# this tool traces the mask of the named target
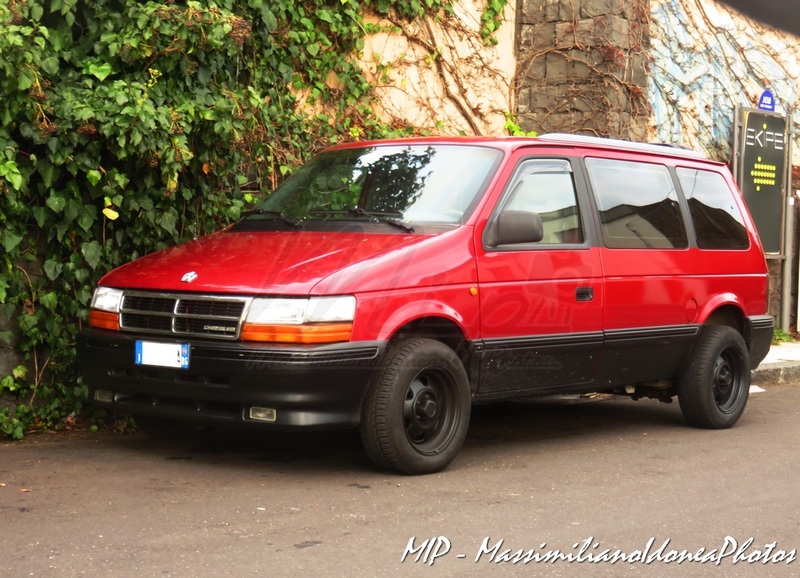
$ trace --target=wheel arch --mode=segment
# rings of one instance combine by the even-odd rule
[[[737,303],[728,303],[721,304],[710,312],[705,318],[703,324],[705,326],[729,326],[736,330],[744,339],[748,352],[753,352],[753,341],[752,328],[744,312]]]
[[[427,338],[440,341],[453,350],[460,360],[468,377],[470,388],[473,394],[477,391],[477,369],[472,362],[470,343],[463,329],[454,319],[436,315],[427,315],[409,320],[395,329],[388,339],[389,347],[407,338]]]
[[[725,325],[737,330],[744,338],[746,332],[745,329],[745,317],[744,313],[738,304],[728,303],[718,306],[705,317],[702,325]]]
[[[442,342],[452,349],[463,361],[468,341],[461,327],[452,319],[441,316],[422,316],[409,321],[396,329],[389,338],[389,343],[394,343],[402,339],[413,337],[417,337],[434,339]]]

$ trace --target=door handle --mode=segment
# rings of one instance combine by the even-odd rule
[[[594,296],[593,287],[577,287],[576,290],[576,301],[592,301]]]

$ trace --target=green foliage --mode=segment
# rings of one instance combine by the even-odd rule
[[[525,131],[518,125],[514,116],[510,113],[505,113],[506,121],[504,125],[504,129],[510,136],[523,137],[537,137],[537,131]]]
[[[448,0],[234,0],[146,2],[135,0],[0,0],[0,275],[0,314],[18,324],[22,334],[15,348],[24,355],[28,371],[16,371],[0,380],[0,397],[15,401],[0,410],[0,435],[18,438],[31,426],[49,427],[69,415],[81,412],[86,390],[78,375],[74,355],[75,336],[86,319],[93,286],[106,271],[139,256],[220,227],[237,218],[245,205],[257,201],[311,153],[330,143],[348,139],[406,134],[381,123],[372,110],[372,89],[355,60],[371,27],[363,21],[364,12],[394,13],[407,20],[452,12]],[[10,333],[0,333],[0,339],[10,341]]]
[[[495,34],[499,29],[503,21],[503,13],[507,5],[507,0],[486,0],[486,7],[484,11],[481,15],[481,36],[485,44],[490,45],[496,45],[498,41]]]
[[[772,344],[777,345],[785,342],[789,343],[797,341],[792,334],[785,331],[780,328],[775,327],[773,333]]]

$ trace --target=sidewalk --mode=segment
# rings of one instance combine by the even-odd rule
[[[765,385],[796,382],[800,384],[800,342],[784,342],[778,345],[773,345],[765,359],[761,363],[758,368],[752,371],[751,384],[761,386]]]

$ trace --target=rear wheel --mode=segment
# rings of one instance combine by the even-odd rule
[[[466,438],[471,410],[471,398],[467,376],[461,361],[452,349],[437,340],[414,338],[400,341],[389,350],[383,365],[365,399],[359,431],[364,449],[378,467],[408,474],[426,474],[442,470],[453,460]]]
[[[687,422],[693,426],[714,429],[721,429],[733,426],[743,413],[748,399],[750,383],[750,371],[749,356],[743,337],[734,329],[727,326],[706,326],[702,333],[679,384],[678,394],[681,410]]]

